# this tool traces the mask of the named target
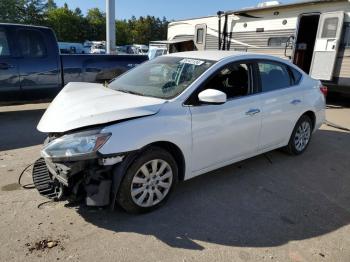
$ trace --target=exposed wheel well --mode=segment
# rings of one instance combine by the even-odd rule
[[[311,119],[312,123],[312,129],[316,128],[315,127],[316,120],[316,116],[314,112],[310,111],[305,112],[302,116],[305,115],[309,117]]]
[[[170,142],[164,141],[158,141],[160,142],[155,142],[146,146],[145,148],[147,148],[151,146],[156,146],[164,149],[168,151],[174,158],[178,166],[179,176],[179,181],[183,181],[184,180],[185,172],[185,160],[182,152],[180,148],[176,145]]]

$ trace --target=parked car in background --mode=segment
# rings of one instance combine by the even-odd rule
[[[61,54],[81,54],[90,53],[89,49],[87,49],[82,45],[84,44],[78,43],[77,43],[59,42],[58,43],[59,49]]]
[[[53,98],[67,83],[76,81],[102,83],[107,82],[144,61],[148,60],[148,56],[133,55],[91,55],[87,54],[71,55],[61,55],[59,49],[56,38],[53,31],[46,27],[31,26],[11,24],[0,24],[0,101],[13,101],[48,98]]]
[[[118,54],[127,54],[126,49],[126,47],[122,46],[116,46],[117,55]]]
[[[157,57],[167,54],[167,48],[161,47],[156,47],[150,46],[148,53],[149,60],[151,60]]]
[[[143,55],[147,55],[149,50],[149,47],[147,45],[137,44],[132,45],[136,48],[136,54]]]
[[[93,43],[92,41],[87,40],[85,41],[84,41],[83,45],[85,51],[86,49],[86,53],[91,53],[91,48],[93,44]]]
[[[33,179],[38,191],[43,195],[57,200],[73,194],[79,198],[84,197],[88,206],[102,206],[118,204],[128,212],[137,213],[150,211],[162,205],[168,198],[178,181],[186,180],[210,171],[265,152],[284,147],[290,154],[300,155],[307,149],[313,132],[319,128],[325,119],[325,89],[318,80],[314,80],[292,63],[272,56],[225,51],[199,51],[178,53],[162,56],[141,65],[112,81],[107,88],[100,84],[80,83],[71,83],[65,87],[52,103],[43,116],[37,130],[50,134],[41,153],[42,157],[34,164]]]
[[[105,54],[106,52],[106,47],[104,43],[94,43],[91,47],[91,54]]]

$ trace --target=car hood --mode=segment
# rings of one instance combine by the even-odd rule
[[[47,133],[59,133],[94,125],[103,124],[111,122],[156,114],[160,109],[166,100],[129,94],[113,90],[105,87],[101,84],[75,82],[67,84],[50,105],[41,119],[37,127],[39,131]]]

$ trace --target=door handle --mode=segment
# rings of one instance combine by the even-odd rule
[[[290,102],[292,105],[296,105],[301,103],[302,101],[298,99],[295,99]]]
[[[253,116],[261,112],[259,109],[250,109],[250,110],[245,113],[245,114],[249,116]]]
[[[11,65],[6,63],[0,63],[0,69],[2,70],[6,70],[12,68],[13,68],[15,67]]]

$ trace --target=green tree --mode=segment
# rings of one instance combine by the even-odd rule
[[[82,12],[80,8],[78,7],[74,10],[74,14],[80,16],[82,16]]]
[[[129,27],[128,26],[128,22],[125,20],[117,20],[116,23],[116,45],[126,45],[132,43],[132,37],[129,31],[130,31]]]
[[[23,21],[22,18],[24,14],[24,8],[25,0],[1,0],[0,3],[0,22],[16,23],[20,23]]]
[[[53,28],[59,41],[79,42],[83,42],[87,37],[85,27],[86,21],[84,17],[80,13],[80,15],[70,10],[67,5],[67,7],[53,9],[47,12],[47,24],[52,28]]]
[[[101,12],[98,8],[92,8],[94,9],[89,9],[86,17],[88,25],[88,32],[89,40],[105,40],[106,36],[106,18],[105,13]]]
[[[53,1],[55,0],[48,0],[46,5],[45,6],[45,11],[47,11],[45,12],[50,11],[57,8],[57,4]]]
[[[44,16],[45,4],[43,0],[27,0],[26,2],[25,0],[24,8],[25,12],[23,18],[23,23],[28,24],[40,25],[44,23]]]
[[[66,2],[63,7],[58,8],[54,0],[0,0],[0,22],[29,24],[38,25],[44,25],[53,28],[59,41],[71,41],[82,42],[85,40],[105,40],[106,36],[106,15],[97,8],[89,9],[85,17],[80,8],[74,10],[70,10]],[[116,20],[116,45],[123,45],[136,43],[141,44],[147,44],[153,40],[161,40],[166,39],[168,22],[164,16],[162,19],[152,16],[138,17],[133,16],[127,20]]]

